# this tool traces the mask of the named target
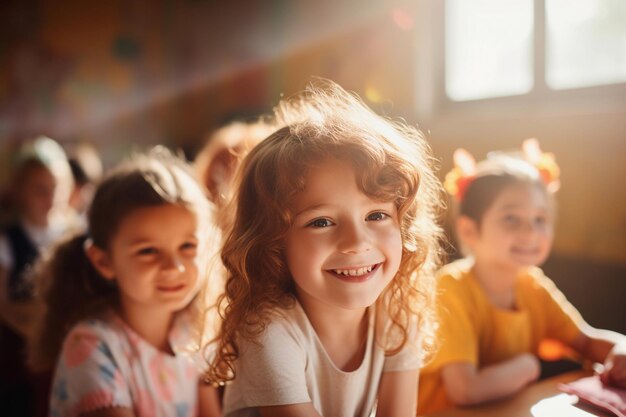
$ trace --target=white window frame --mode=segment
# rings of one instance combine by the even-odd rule
[[[418,41],[416,85],[417,90],[416,107],[419,117],[426,120],[441,116],[458,115],[485,117],[486,113],[491,118],[510,114],[518,110],[528,112],[530,108],[534,112],[546,113],[602,112],[626,109],[626,83],[621,83],[566,89],[552,89],[547,85],[545,74],[546,26],[545,0],[533,0],[533,87],[525,94],[459,101],[453,100],[447,96],[445,86],[445,0],[418,0],[417,14]]]

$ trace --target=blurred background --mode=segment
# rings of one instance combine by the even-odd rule
[[[96,2],[76,0],[4,0],[0,5],[0,144],[4,168],[13,147],[42,133],[68,146],[86,142],[95,145],[107,167],[135,147],[159,143],[182,149],[191,160],[204,144],[208,133],[231,120],[248,120],[270,111],[280,98],[301,90],[314,75],[328,78],[357,93],[378,112],[416,123],[429,139],[440,164],[441,178],[452,167],[451,156],[456,147],[464,147],[481,160],[489,150],[518,148],[524,138],[537,137],[545,151],[554,153],[562,171],[554,259],[562,259],[562,269],[553,269],[565,282],[558,282],[565,292],[578,285],[581,300],[572,300],[584,310],[583,291],[589,293],[590,279],[614,279],[592,287],[626,286],[626,35],[626,3],[622,0],[397,0],[293,1],[139,0]],[[567,279],[571,273],[579,274],[592,265],[580,282]]]

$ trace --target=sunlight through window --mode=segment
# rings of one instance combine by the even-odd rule
[[[460,101],[521,94],[527,93],[533,86],[532,48],[533,36],[533,0],[476,0],[469,2],[465,0],[446,0],[445,52],[446,66],[445,82],[447,95],[453,100]]]
[[[551,88],[558,89],[572,88],[626,82],[626,0],[576,0],[575,5],[569,0],[546,0],[546,82]]]

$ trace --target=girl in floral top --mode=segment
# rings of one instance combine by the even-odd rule
[[[162,150],[156,150],[147,155],[140,155],[113,171],[98,188],[88,215],[89,234],[75,237],[58,247],[44,269],[41,281],[45,286],[42,291],[47,310],[31,352],[34,366],[45,369],[56,363],[50,402],[51,416],[215,416],[220,414],[216,392],[213,388],[200,384],[200,371],[185,351],[193,340],[189,324],[192,302],[198,292],[203,261],[199,255],[207,252],[206,225],[208,202],[184,163]]]

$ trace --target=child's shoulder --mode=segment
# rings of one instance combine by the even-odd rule
[[[115,354],[111,353],[117,351],[122,342],[119,334],[114,325],[103,318],[89,318],[81,321],[72,327],[64,341],[61,353],[62,362],[68,367],[73,368],[80,366],[89,366],[104,361],[111,360]]]
[[[103,341],[107,344],[118,344],[124,339],[123,334],[123,329],[117,321],[116,317],[109,314],[104,316],[85,319],[74,325],[68,334],[65,340],[65,344],[96,344]]]
[[[275,308],[270,314],[267,326],[267,331],[271,333],[276,332],[300,333],[305,332],[310,325],[307,316],[299,302],[296,301],[292,304],[287,306]]]
[[[255,338],[257,342],[263,345],[269,344],[273,345],[280,344],[290,344],[304,348],[314,341],[316,338],[315,332],[304,310],[297,300],[294,303],[289,305],[273,309],[270,313],[263,331]]]
[[[303,359],[307,356],[306,352],[315,345],[316,337],[313,329],[302,307],[296,302],[291,306],[278,308],[272,311],[262,331],[254,332],[254,336],[241,339],[240,344],[242,355],[252,357],[256,360],[282,360],[286,357]]]
[[[466,282],[471,273],[471,269],[473,265],[473,260],[470,258],[464,258],[452,262],[439,269],[437,273],[437,279],[440,285],[461,285]]]
[[[93,333],[96,334],[102,334],[112,330],[113,328],[111,321],[106,315],[101,317],[93,317],[84,319],[79,322],[73,326],[68,335]]]
[[[518,278],[522,288],[526,288],[529,290],[544,290],[550,292],[556,291],[556,286],[550,278],[546,276],[541,268],[537,267],[530,267]]]

